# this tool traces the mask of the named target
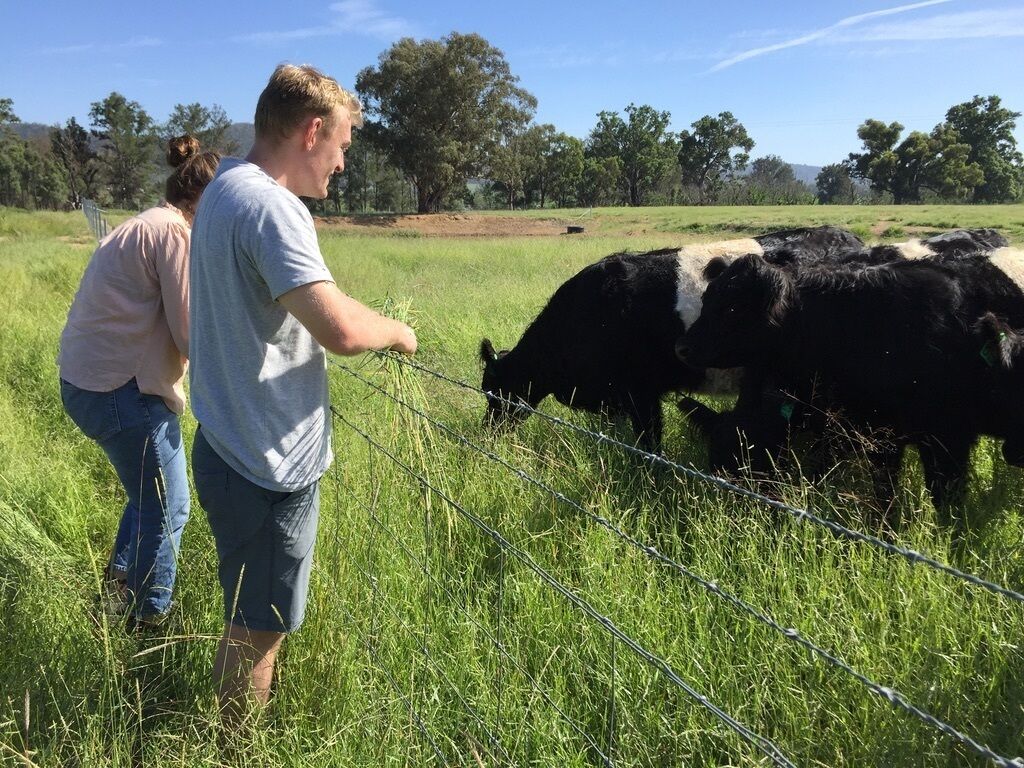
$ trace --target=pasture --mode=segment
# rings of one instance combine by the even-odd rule
[[[320,533],[306,624],[285,646],[273,706],[249,734],[242,757],[219,746],[208,672],[221,626],[215,555],[207,523],[195,500],[182,547],[176,618],[164,634],[135,637],[105,622],[93,602],[121,503],[117,484],[100,451],[74,429],[60,407],[55,362],[57,337],[93,244],[82,215],[0,212],[0,764],[88,766],[301,765],[755,766],[772,762],[704,705],[710,702],[798,766],[950,766],[990,764],[973,749],[916,718],[793,639],[721,597],[727,593],[1001,756],[1024,755],[1024,604],[892,554],[534,416],[512,434],[493,436],[482,429],[480,394],[372,355],[331,367],[336,464],[323,482]],[[567,237],[430,237],[388,226],[322,227],[320,245],[340,287],[362,301],[411,319],[420,339],[419,364],[478,386],[480,337],[510,348],[558,284],[602,255],[825,222],[891,240],[963,226],[996,226],[1017,246],[1024,242],[1024,206],[1002,206],[678,208],[508,213],[503,218],[586,224],[586,235]],[[961,543],[938,527],[914,457],[906,463],[898,544],[1019,592],[1024,585],[1024,472],[1003,464],[997,444],[986,440],[976,449],[969,493],[970,531]],[[852,456],[822,482],[775,489],[787,503],[867,533],[866,477]],[[703,467],[703,451],[668,399],[664,453],[677,464]],[[630,432],[545,401],[544,412],[627,441]],[[463,443],[359,379],[373,383],[462,436]],[[538,568],[605,618],[594,620],[538,574]],[[612,625],[663,664],[659,667],[607,631]],[[686,572],[651,557],[626,537],[654,548]],[[540,482],[526,482],[496,457]],[[196,423],[185,418],[189,445]]]

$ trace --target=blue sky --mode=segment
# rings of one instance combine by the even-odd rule
[[[157,121],[166,119],[175,103],[220,104],[235,121],[251,121],[256,99],[274,66],[280,62],[313,63],[350,88],[359,69],[372,64],[399,37],[438,38],[452,31],[478,33],[503,51],[521,85],[538,98],[537,120],[585,139],[601,110],[621,110],[632,101],[672,113],[672,130],[681,130],[700,117],[729,109],[747,128],[756,143],[752,155],[778,154],[790,162],[820,165],[840,160],[859,147],[855,127],[867,117],[903,123],[908,129],[931,130],[950,106],[977,95],[1000,94],[1006,106],[1024,113],[1024,3],[996,0],[766,2],[762,0],[589,2],[353,0],[330,2],[250,0],[244,4],[179,0],[174,4],[8,0],[0,10],[5,49],[0,61],[0,97],[13,98],[15,113],[26,122],[58,123],[72,116],[87,125],[89,105],[115,90],[140,103]],[[1015,135],[1024,146],[1024,119]]]

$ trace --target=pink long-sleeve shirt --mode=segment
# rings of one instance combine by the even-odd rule
[[[100,242],[86,269],[61,336],[58,362],[61,378],[82,389],[98,392],[113,391],[134,377],[142,393],[160,396],[171,410],[181,415],[185,405],[183,379],[187,364],[189,321],[189,225],[180,210],[165,202],[125,221]]]

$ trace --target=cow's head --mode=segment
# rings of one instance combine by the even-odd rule
[[[974,331],[980,355],[992,373],[994,384],[994,394],[1000,403],[1006,406],[1006,412],[1018,413],[1020,392],[1024,390],[1024,336],[1013,329],[1001,318],[990,312],[982,316],[975,324]],[[1011,465],[1024,466],[1024,419],[1020,424],[1006,423],[1008,434],[1002,448],[1004,459]]]
[[[516,403],[530,404],[529,397],[530,387],[528,382],[522,382],[506,359],[509,350],[496,351],[491,341],[485,337],[481,342],[479,352],[483,367],[481,388],[486,394],[488,403],[484,420],[487,425],[492,427],[511,426],[526,418],[528,411]]]
[[[747,255],[727,265],[720,259],[711,260],[703,273],[710,282],[703,295],[701,314],[688,331],[676,342],[676,353],[682,360],[697,367],[728,368],[750,365],[761,361],[770,350],[797,294],[792,275],[757,255]]]

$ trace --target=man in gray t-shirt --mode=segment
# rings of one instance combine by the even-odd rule
[[[331,460],[326,351],[346,355],[387,348],[412,355],[417,341],[409,326],[377,314],[339,290],[320,253],[312,218],[298,196],[325,198],[331,174],[342,171],[353,128],[363,124],[359,102],[332,79],[312,68],[283,65],[275,70],[257,105],[255,142],[246,159],[226,158],[202,198],[193,227],[191,249],[190,361],[192,407],[200,424],[193,449],[193,469],[199,501],[206,512],[218,549],[218,576],[224,595],[225,627],[215,662],[214,676],[223,713],[233,723],[244,711],[246,702],[267,703],[277,653],[284,636],[303,621],[319,508],[318,482]]]

